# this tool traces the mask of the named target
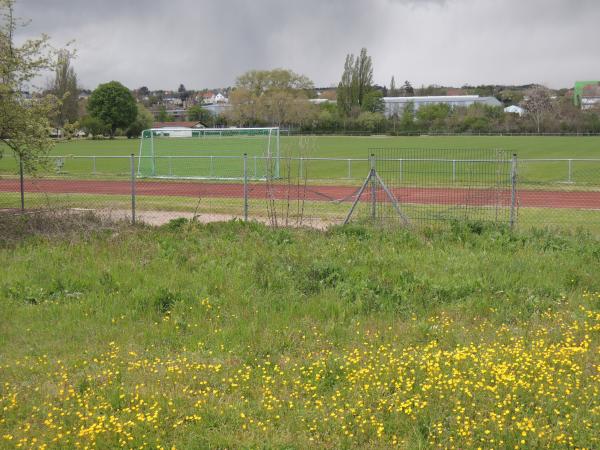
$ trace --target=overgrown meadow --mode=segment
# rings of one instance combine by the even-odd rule
[[[0,448],[261,448],[270,449],[337,448],[599,448],[600,444],[600,240],[584,233],[559,234],[543,230],[512,234],[507,229],[470,224],[439,230],[408,231],[355,225],[326,231],[270,229],[261,225],[236,222],[201,225],[179,220],[160,228],[120,226],[86,218],[86,233],[66,219],[53,227],[29,217],[0,226]]]

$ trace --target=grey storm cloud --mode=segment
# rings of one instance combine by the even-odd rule
[[[175,88],[182,82],[189,88],[218,87],[232,84],[237,76],[247,70],[285,67],[307,75],[318,85],[327,86],[338,82],[346,53],[356,53],[365,46],[373,58],[376,82],[387,85],[393,74],[398,81],[409,80],[417,85],[433,83],[447,85],[491,83],[542,83],[554,87],[568,87],[577,79],[599,79],[600,61],[598,57],[600,3],[596,0],[243,0],[95,0],[17,0],[17,13],[31,20],[29,26],[20,32],[20,39],[46,32],[57,46],[73,40],[78,53],[74,64],[82,85],[93,89],[98,83],[116,79],[131,87]]]

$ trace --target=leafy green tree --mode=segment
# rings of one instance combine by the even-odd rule
[[[65,139],[66,138],[70,140],[74,135],[77,131],[79,129],[80,125],[78,121],[76,121],[72,123],[68,122],[64,123],[63,127]]]
[[[165,106],[161,105],[158,112],[157,119],[160,122],[172,122],[174,118],[170,116],[167,111]]]
[[[194,105],[187,110],[187,116],[188,120],[193,121],[198,121],[204,124],[211,123],[213,120],[213,114],[208,110],[200,105]]]
[[[227,114],[228,120],[241,126],[248,125],[264,125],[268,124],[277,126],[294,124],[301,125],[306,123],[313,118],[316,113],[316,108],[308,102],[307,96],[313,89],[313,83],[307,77],[285,69],[277,69],[270,71],[250,71],[238,77],[235,89],[230,93],[229,97],[232,108]]]
[[[43,70],[54,70],[56,62],[55,52],[49,44],[49,38],[44,35],[39,38],[25,40],[21,45],[15,45],[14,36],[19,26],[19,20],[14,16],[15,0],[0,0],[0,140],[5,146],[0,145],[0,158],[4,149],[8,148],[23,161],[26,169],[32,171],[52,148],[53,142],[49,136],[50,123],[48,118],[56,113],[58,106],[57,98],[52,95],[33,94],[30,98],[25,91],[34,79],[40,76]]]
[[[128,138],[133,138],[140,137],[143,130],[151,129],[153,124],[154,119],[152,113],[145,108],[140,102],[137,105],[138,112],[135,120],[127,129],[125,133]]]
[[[304,75],[299,74],[287,69],[278,68],[273,70],[252,70],[245,73],[238,77],[236,81],[236,87],[249,91],[257,97],[269,91],[279,90],[288,91],[310,91],[314,89],[314,85],[312,81]]]
[[[446,120],[449,116],[451,112],[451,107],[446,104],[432,104],[421,106],[416,113],[417,124],[424,130],[441,129],[446,128]]]
[[[360,54],[355,63],[355,73],[358,105],[362,107],[364,106],[365,98],[372,89],[373,81],[373,70],[371,57],[367,55],[367,51],[366,48],[362,48]]]
[[[372,89],[373,81],[373,70],[371,57],[367,55],[367,48],[362,48],[359,56],[355,58],[353,54],[348,54],[345,61],[343,74],[340,82],[338,86],[338,102],[342,111],[347,115],[352,115],[353,111],[364,109],[365,100]]]
[[[353,105],[357,104],[357,97],[355,79],[355,74],[354,54],[348,54],[345,61],[343,74],[337,90],[337,102],[340,109],[347,117],[352,109]]]
[[[383,95],[381,91],[377,90],[372,90],[366,94],[363,103],[363,111],[383,113],[385,108],[385,105],[383,101]]]
[[[116,81],[111,82],[99,85],[92,93],[89,99],[88,106],[88,110],[91,116],[101,120],[109,127],[111,139],[113,137],[117,128],[127,129],[135,120],[137,116],[137,107],[134,97],[128,89],[120,83]]]
[[[367,131],[372,133],[378,131],[382,126],[385,120],[384,116],[380,113],[365,111],[358,116],[357,120],[357,124],[361,130]]]
[[[77,77],[71,64],[72,54],[66,50],[61,50],[58,54],[58,59],[55,72],[54,80],[52,82],[50,92],[57,97],[60,102],[57,113],[54,118],[54,123],[56,127],[62,127],[69,122],[74,123],[78,118],[78,94]]]
[[[409,133],[414,131],[415,125],[415,109],[414,102],[410,101],[405,106],[402,112],[399,124],[400,128],[403,132]]]
[[[108,132],[108,128],[104,122],[100,119],[87,115],[82,118],[80,122],[81,127],[86,133],[90,135],[94,138],[98,136],[101,136]]]

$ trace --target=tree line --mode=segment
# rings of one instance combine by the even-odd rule
[[[466,107],[453,107],[446,104],[433,104],[417,107],[409,102],[403,110],[391,115],[385,115],[383,96],[442,95],[446,91],[433,85],[416,91],[408,81],[398,88],[393,76],[389,88],[376,86],[373,81],[373,62],[364,47],[358,55],[348,54],[345,60],[340,82],[335,90],[337,101],[314,104],[309,101],[315,85],[307,78],[285,69],[278,69],[274,71],[251,71],[239,77],[231,93],[231,110],[223,119],[223,125],[250,126],[279,126],[306,133],[375,133],[398,134],[447,133],[600,133],[600,106],[585,111],[574,105],[566,91],[551,91],[543,86],[531,85],[521,90],[506,89],[499,92],[492,86],[482,86],[468,90],[483,96],[494,96],[506,104],[520,104],[524,111],[523,115],[505,112],[503,106],[492,106],[476,104]],[[301,83],[292,82],[301,79]]]

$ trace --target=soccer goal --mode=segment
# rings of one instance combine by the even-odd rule
[[[141,137],[137,173],[139,177],[156,178],[217,179],[242,179],[245,173],[249,179],[279,178],[280,166],[280,132],[278,127],[262,128],[194,128],[174,127],[143,130]]]

